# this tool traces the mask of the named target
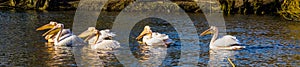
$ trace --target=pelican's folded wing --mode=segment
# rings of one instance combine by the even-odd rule
[[[238,40],[237,41],[236,37],[229,35],[225,35],[227,36],[223,36],[223,37],[216,40],[213,45],[215,46],[219,46],[223,47],[226,46],[230,46],[234,44],[240,44]]]
[[[94,49],[116,49],[120,47],[120,43],[118,41],[112,40],[102,40],[104,41],[99,41],[97,44],[93,44],[91,45],[95,45],[91,47]]]

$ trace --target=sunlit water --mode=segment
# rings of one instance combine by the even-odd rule
[[[236,36],[247,48],[242,50],[232,51],[210,51],[208,45],[211,38],[211,35],[203,36],[199,36],[200,41],[199,46],[200,46],[199,51],[200,55],[194,55],[199,57],[198,62],[198,66],[231,66],[227,60],[227,57],[231,59],[235,65],[240,66],[300,66],[300,45],[299,47],[300,39],[300,22],[287,21],[278,17],[268,16],[244,15],[233,15],[225,17],[227,30],[227,34]],[[0,38],[1,47],[0,52],[0,66],[77,66],[72,50],[74,48],[64,47],[55,47],[48,45],[41,35],[46,31],[34,31],[38,27],[46,24],[51,20],[55,20],[64,23],[66,28],[71,28],[75,11],[55,11],[45,12],[23,11],[19,12],[15,11],[0,11],[0,31],[1,29]],[[179,64],[181,45],[177,32],[168,22],[157,18],[149,18],[141,21],[132,29],[130,37],[130,44],[131,50],[135,57],[138,58],[139,62],[144,62],[149,60],[149,56],[154,55],[159,57],[163,57],[160,52],[166,51],[166,55],[159,66],[182,66],[186,64]],[[165,50],[157,48],[151,50],[149,46],[139,46],[135,39],[143,29],[146,24],[152,26],[153,31],[164,33],[169,35],[175,42]],[[83,51],[85,55],[82,60],[86,64],[98,66],[123,66],[117,59],[111,51],[95,51],[91,50],[87,47],[84,47]],[[112,23],[118,14],[117,12],[103,12],[98,20],[97,29],[104,29],[112,27]],[[203,14],[190,13],[189,15],[197,28],[198,34],[209,28],[207,23]],[[145,65],[151,66],[151,63]]]

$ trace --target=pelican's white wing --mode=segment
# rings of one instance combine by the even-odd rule
[[[156,32],[152,34],[152,36],[158,38],[162,39],[165,43],[165,44],[169,44],[173,43],[172,39],[170,39],[168,35],[164,34],[161,34]]]
[[[154,32],[153,34],[152,32],[152,37],[155,38],[168,39],[169,39],[168,35],[164,34],[159,34],[161,33]]]
[[[241,44],[238,42],[240,41],[236,39],[236,37],[230,35],[227,35],[223,36],[223,37],[218,39],[214,42],[213,46],[222,46],[220,47],[228,46],[232,46],[234,44]]]
[[[112,32],[109,31],[111,30],[105,29],[107,30],[102,30],[100,31],[101,35],[100,37],[106,38],[107,37],[115,37],[117,35]]]
[[[150,38],[152,39],[148,39],[145,41],[147,45],[165,45],[164,41],[162,40],[164,39],[158,38]]]
[[[172,43],[172,41],[173,40],[169,39],[168,35],[164,34],[156,33],[158,32],[153,32],[152,34],[152,38],[148,37],[150,36],[145,36],[143,37],[143,41],[146,42],[147,45],[166,45]]]
[[[95,44],[91,44],[92,46],[91,45],[92,49],[110,49],[108,50],[113,49],[115,49],[120,47],[120,43],[118,41],[112,40],[103,40],[101,41],[97,41],[99,42]]]

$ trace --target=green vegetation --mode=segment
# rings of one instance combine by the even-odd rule
[[[224,12],[225,15],[234,14],[255,14],[259,15],[266,14],[273,14],[280,15],[284,18],[288,20],[300,21],[299,20],[300,14],[300,4],[299,0],[219,0],[220,5],[221,3],[221,8]],[[6,8],[7,9],[22,9],[29,10],[27,9],[36,10],[72,10],[76,9],[77,6],[82,6],[78,4],[80,0],[1,0],[0,3],[0,9]],[[128,5],[134,2],[136,0],[109,0],[109,1],[102,10],[107,11],[120,11],[123,9]],[[199,10],[199,6],[196,4],[195,0],[170,0],[173,2],[177,4],[182,8],[188,12],[201,12],[201,10]],[[155,7],[155,3],[148,5],[138,6],[135,8],[140,8]],[[101,2],[101,0],[97,0],[97,2]],[[159,2],[157,1],[149,1],[152,2]],[[90,3],[83,3],[86,4],[92,4]],[[201,2],[203,0],[197,0]],[[96,5],[98,4],[94,5],[92,6],[98,6]],[[163,7],[167,7],[169,6],[165,6]],[[94,7],[90,7],[88,8],[92,8]],[[142,7],[145,6],[147,7]]]
[[[281,10],[278,11],[279,14],[285,18],[285,19],[290,20],[300,21],[300,7],[299,0],[284,0],[283,4],[281,6]]]
[[[242,0],[220,0],[221,5],[222,5],[221,9],[223,10],[225,14],[258,14],[258,15],[263,14],[278,14],[282,16],[284,18],[288,20],[299,21],[300,21],[300,1],[298,0]],[[269,13],[266,13],[267,12]]]
[[[67,0],[69,1],[65,0],[0,0],[0,5],[1,9],[14,9],[29,10],[54,10],[67,9],[71,9],[71,8],[75,9],[76,6],[72,6],[71,4],[74,4],[76,3],[72,3],[74,2],[74,0]],[[78,2],[76,4],[78,4],[79,1],[75,1]]]

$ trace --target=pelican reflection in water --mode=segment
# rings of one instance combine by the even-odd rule
[[[115,49],[120,47],[120,43],[118,41],[114,40],[112,40],[112,37],[117,36],[113,33],[109,31],[111,30],[105,29],[107,30],[100,30],[100,31],[98,30],[94,27],[89,27],[88,29],[80,34],[79,37],[83,38],[86,37],[86,39],[84,41],[89,43],[90,44],[92,49],[108,49],[110,50]]]
[[[239,52],[231,50],[209,50],[209,56],[208,67],[232,67],[234,66],[230,64],[231,61],[226,60],[229,58],[233,60],[237,60],[236,59],[235,55],[239,53]]]
[[[239,40],[236,39],[236,37],[230,35],[226,35],[221,38],[217,39],[218,35],[218,28],[214,26],[211,26],[209,29],[200,34],[202,36],[208,34],[213,34],[213,36],[210,42],[210,46],[209,44],[210,49],[232,49],[230,50],[242,49],[246,47],[244,46],[238,46],[242,43],[239,43]]]
[[[84,44],[83,40],[79,38],[70,31],[70,29],[64,29],[64,25],[63,24],[51,21],[50,23],[36,29],[39,30],[51,29],[42,35],[46,37],[44,38],[49,41],[47,42],[53,42],[55,46],[75,46],[82,45]]]
[[[159,33],[157,32],[152,32],[151,28],[149,27],[151,26],[145,26],[143,31],[141,33],[136,39],[139,40],[142,38],[143,38],[142,41],[143,44],[150,45],[162,45],[166,46],[172,43],[172,39],[170,39],[168,35]]]

